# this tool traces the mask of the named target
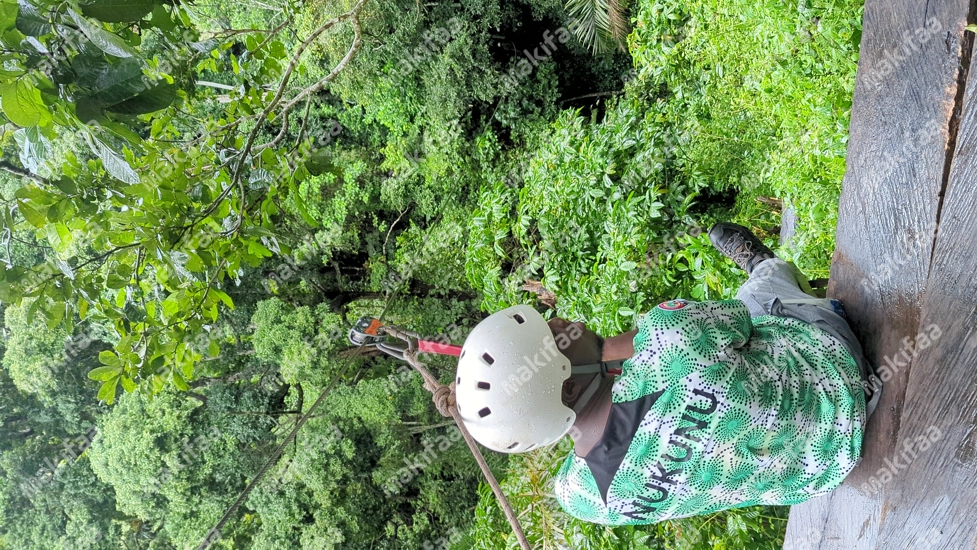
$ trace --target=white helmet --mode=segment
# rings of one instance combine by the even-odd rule
[[[571,374],[570,360],[559,351],[551,331],[542,316],[532,308],[524,305],[517,305],[491,315],[476,326],[465,341],[458,365],[456,380],[456,406],[472,436],[485,447],[504,453],[521,453],[554,443],[568,433],[576,418],[575,412],[562,403],[562,384]]]

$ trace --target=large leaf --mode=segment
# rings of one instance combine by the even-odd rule
[[[140,94],[125,101],[106,107],[106,110],[121,114],[137,115],[151,113],[164,109],[173,103],[177,99],[176,86],[168,83],[162,83],[147,90]]]
[[[41,135],[37,126],[30,126],[30,127],[19,129],[14,133],[14,137],[19,149],[19,154],[22,165],[32,173],[37,174],[41,165],[43,164],[48,150],[48,141]]]
[[[114,401],[119,381],[119,376],[103,383],[97,395],[98,399],[103,401],[110,405],[114,403]]]
[[[117,57],[124,58],[134,57],[135,53],[129,45],[117,35],[113,34],[94,24],[89,21],[84,17],[73,10],[68,9],[67,13],[75,23],[83,34],[97,47],[107,54]]]
[[[82,13],[86,16],[105,22],[115,23],[139,21],[151,12],[157,3],[153,0],[95,0],[90,3],[81,6]]]
[[[75,101],[75,109],[76,115],[83,123],[88,124],[98,123],[103,115],[103,106],[97,99],[87,96],[77,95]]]
[[[18,208],[20,212],[28,222],[35,227],[39,228],[43,227],[46,222],[46,217],[26,202],[18,201]]]
[[[19,14],[16,21],[16,26],[24,35],[31,36],[40,36],[50,32],[51,26],[48,21],[35,6],[26,0],[19,0]]]
[[[84,136],[92,152],[102,160],[105,170],[113,177],[127,184],[135,184],[140,182],[139,176],[126,160],[115,153],[110,147],[93,135],[85,133]]]
[[[15,28],[18,16],[19,9],[17,4],[10,4],[4,3],[0,5],[0,33],[4,33],[10,29]]]
[[[111,366],[99,367],[89,371],[88,376],[91,380],[108,381],[117,378],[122,374],[121,362],[118,366]]]
[[[72,69],[76,75],[76,84],[86,92],[87,98],[96,102],[96,107],[88,106],[83,111],[93,117],[102,108],[121,103],[137,96],[147,90],[141,65],[137,59],[127,58],[111,64],[100,54],[94,56],[90,50],[72,60]]]
[[[51,115],[49,109],[42,101],[40,91],[26,79],[21,79],[0,87],[0,107],[9,120],[19,126],[28,127],[40,124],[45,124],[51,120]]]

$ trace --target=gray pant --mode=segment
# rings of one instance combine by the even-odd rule
[[[851,354],[859,368],[866,396],[868,416],[874,411],[881,393],[881,384],[864,355],[862,348],[846,320],[836,312],[831,300],[815,298],[801,290],[799,280],[802,276],[797,268],[778,258],[762,261],[756,266],[749,278],[740,288],[736,297],[745,303],[752,316],[772,315],[795,318],[817,326],[839,341]]]

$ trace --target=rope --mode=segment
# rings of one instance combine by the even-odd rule
[[[432,399],[440,414],[445,417],[453,417],[452,411],[455,407],[454,382],[450,386],[439,386],[433,393]]]
[[[444,416],[453,418],[482,472],[492,489],[504,512],[507,519],[523,550],[532,550],[517,517],[502,489],[489,467],[475,441],[466,428],[456,405],[454,382],[448,386],[440,384],[416,357],[416,351],[411,340],[406,333],[392,327],[388,327],[387,332],[393,336],[403,339],[408,342],[408,349],[404,353],[405,360],[416,370],[421,374],[424,380],[424,387],[432,393],[432,399],[439,412]]]

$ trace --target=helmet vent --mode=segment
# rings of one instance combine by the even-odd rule
[[[491,389],[491,385],[489,382],[479,381],[476,386],[480,389],[487,390]]]
[[[507,450],[511,450],[518,446],[519,444],[518,442],[514,442],[514,443],[507,447]]]
[[[489,407],[485,407],[478,411],[479,418],[483,418],[491,414],[491,411]]]
[[[525,319],[522,315],[518,314],[513,314],[513,318],[518,324],[522,324],[525,323]]]
[[[456,384],[460,384],[461,383],[461,379],[459,375],[456,380]]]
[[[492,365],[495,361],[495,359],[487,352],[483,354],[482,358],[488,365]]]

